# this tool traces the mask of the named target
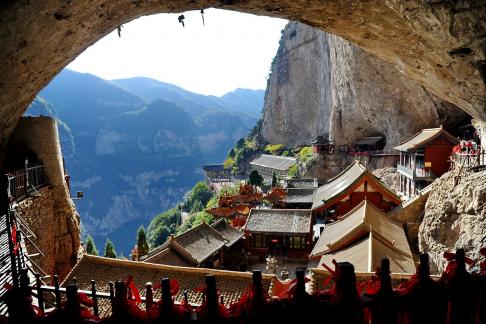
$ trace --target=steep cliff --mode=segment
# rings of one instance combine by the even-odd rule
[[[425,207],[425,214],[419,229],[419,245],[420,251],[429,253],[432,269],[442,271],[446,264],[443,254],[446,250],[453,251],[458,248],[464,248],[468,256],[477,257],[480,248],[486,246],[486,171],[476,172],[460,172],[456,170],[445,174],[434,183]]]
[[[437,126],[441,124],[451,127],[465,118],[465,114],[454,106],[437,98],[415,82],[408,79],[390,64],[383,61],[338,37],[300,23],[290,22],[283,31],[279,49],[273,63],[265,100],[262,126],[259,134],[267,142],[294,146],[308,143],[318,135],[328,134],[335,144],[348,144],[363,136],[379,134],[385,135],[388,149],[423,128]]]

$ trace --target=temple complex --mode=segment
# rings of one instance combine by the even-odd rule
[[[400,174],[400,192],[405,196],[409,198],[415,195],[422,189],[428,185],[436,178],[448,171],[450,167],[450,161],[449,157],[452,153],[453,146],[458,144],[459,140],[449,133],[442,127],[436,128],[424,129],[393,149],[400,151],[400,158],[397,169]]]

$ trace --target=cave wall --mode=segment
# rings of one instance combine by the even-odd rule
[[[51,275],[58,274],[61,279],[65,277],[77,261],[77,254],[80,247],[80,223],[79,216],[71,199],[68,187],[65,180],[63,163],[56,120],[50,117],[22,117],[13,132],[8,146],[18,147],[22,146],[35,153],[43,165],[49,185],[41,189],[38,194],[33,194],[16,205],[15,209],[27,223],[36,236],[31,238],[33,242],[45,256],[32,260],[40,266],[45,273]],[[37,249],[26,240],[29,254],[38,253]]]
[[[457,1],[417,0],[372,0],[368,1],[338,0],[322,1],[318,0],[300,1],[289,0],[273,1],[240,0],[222,1],[190,1],[174,0],[162,1],[86,0],[72,1],[46,0],[42,1],[3,1],[0,5],[0,53],[3,63],[0,67],[0,161],[5,153],[5,145],[19,118],[38,92],[64,67],[89,46],[121,24],[144,15],[166,12],[178,12],[213,7],[284,18],[302,22],[340,36],[395,66],[401,73],[417,82],[439,97],[455,104],[475,118],[482,126],[486,120],[486,63],[484,30],[486,30],[486,3],[482,0]]]
[[[275,144],[279,143],[289,147],[308,144],[319,135],[328,135],[335,145],[351,144],[362,136],[382,135],[386,136],[386,149],[390,149],[423,128],[443,126],[453,128],[468,120],[466,114],[453,105],[440,99],[415,82],[402,75],[394,66],[355,46],[343,39],[297,22],[290,22],[284,29],[277,54],[273,63],[266,94],[260,135],[267,142]]]

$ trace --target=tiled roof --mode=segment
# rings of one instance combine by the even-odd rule
[[[311,210],[307,209],[251,209],[249,216],[246,223],[245,230],[246,231],[257,233],[272,233],[279,234],[283,233],[306,234],[311,232]]]
[[[359,161],[355,161],[340,173],[323,185],[318,188],[314,197],[312,209],[315,209],[324,206],[326,202],[344,193],[365,176],[368,176],[369,179],[380,188],[398,201],[402,201],[394,192],[389,189],[377,178],[362,165]]]
[[[225,170],[224,164],[207,164],[209,165],[204,165],[203,168],[204,171],[221,171]]]
[[[227,241],[226,246],[229,247],[231,246],[238,241],[244,236],[244,232],[237,229],[227,223],[224,219],[220,219],[211,225],[214,229],[220,233]]]
[[[269,168],[284,171],[288,170],[291,166],[297,163],[297,159],[293,157],[276,156],[272,155],[263,154],[249,163],[252,165],[255,165]]]
[[[202,294],[194,292],[194,288],[199,287],[204,285],[205,275],[212,274],[216,277],[217,287],[226,305],[238,300],[244,291],[252,282],[251,273],[216,270],[197,268],[188,268],[163,265],[141,262],[107,258],[88,255],[84,255],[66,278],[62,284],[63,287],[72,282],[73,278],[76,278],[79,289],[86,290],[91,290],[91,280],[95,280],[97,291],[102,292],[109,292],[109,288],[108,283],[118,280],[125,281],[129,274],[133,276],[135,284],[142,296],[145,296],[145,286],[148,281],[154,285],[158,283],[164,278],[176,279],[180,285],[180,291],[175,298],[178,301],[183,301],[183,292],[187,291],[190,303],[202,303]],[[111,312],[111,308],[109,300],[99,298],[100,310],[100,316],[108,316]],[[265,290],[270,290],[275,275],[269,275],[263,274],[263,285]],[[154,296],[156,299],[160,298],[160,289],[155,292]]]
[[[288,179],[284,180],[284,188],[302,188],[300,189],[309,188],[317,188],[318,186],[318,182],[317,178],[302,178],[300,179]]]
[[[288,189],[286,190],[287,194],[284,198],[283,201],[287,203],[305,203],[312,204],[315,193],[316,190],[312,188],[291,188],[293,189]]]
[[[378,208],[371,202],[364,200],[339,220],[326,226],[323,231],[318,241],[309,256],[314,257],[334,252],[342,249],[352,244],[366,235],[371,231],[376,236],[387,242],[392,247],[398,250],[405,255],[412,255],[405,233],[401,224],[385,215],[385,213]]]
[[[152,259],[155,255],[160,253],[170,246],[174,247],[181,256],[194,260],[199,264],[201,263],[224,246],[228,241],[220,233],[204,222],[197,226],[181,234],[174,237],[171,236],[164,244],[149,252],[147,256],[142,260],[145,261]],[[161,262],[164,258],[160,258]]]
[[[381,263],[381,259],[388,258],[390,262],[390,271],[396,273],[415,273],[415,266],[413,258],[410,253],[407,255],[397,249],[391,248],[377,235],[371,232],[366,237],[355,243],[340,250],[322,256],[319,263],[319,268],[322,268],[322,262],[329,266],[332,265],[332,260],[334,259],[338,262],[342,262],[346,261],[353,264],[356,272],[373,272]]]
[[[407,140],[394,148],[395,150],[402,151],[409,151],[417,149],[438,137],[441,135],[443,135],[450,141],[455,144],[459,143],[459,140],[445,130],[441,127],[437,128],[424,129]]]
[[[144,262],[160,264],[168,265],[189,267],[192,266],[197,266],[198,264],[194,259],[187,256],[180,252],[175,248],[173,244],[162,250],[155,254],[143,260]]]

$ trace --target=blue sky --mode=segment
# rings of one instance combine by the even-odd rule
[[[68,66],[72,70],[94,74],[105,79],[111,79],[144,76],[177,85],[194,92],[205,94],[220,95],[238,88],[265,89],[271,62],[277,50],[281,31],[288,21],[279,19],[214,9],[209,9],[204,12],[205,23],[203,27],[200,11],[184,12],[185,20],[185,28],[177,21],[178,14],[161,14],[142,17],[124,25],[119,39],[116,30],[111,33],[90,47]]]

